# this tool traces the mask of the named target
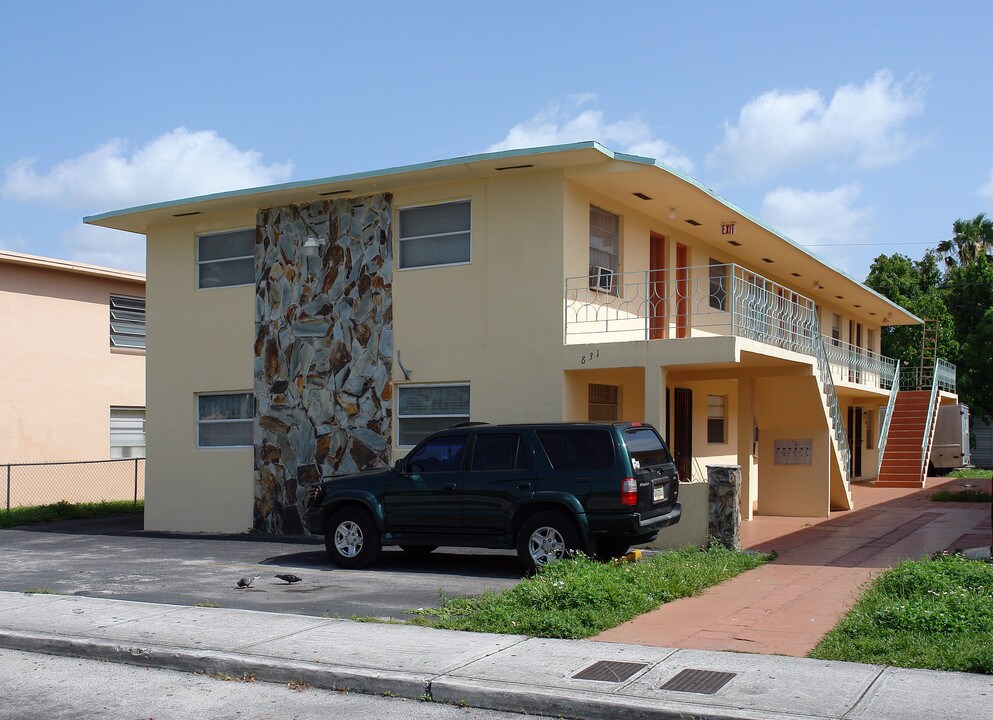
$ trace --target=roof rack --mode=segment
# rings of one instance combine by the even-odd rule
[[[468,422],[460,423],[448,426],[448,429],[459,428],[475,427],[476,426],[487,425],[490,423],[484,422],[478,422],[474,421],[472,422]]]

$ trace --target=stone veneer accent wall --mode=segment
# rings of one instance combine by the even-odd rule
[[[257,216],[256,255],[255,421],[254,436],[255,462],[254,530],[262,532],[305,533],[302,517],[306,488],[331,472],[353,472],[370,465],[388,465],[391,444],[392,304],[392,195],[382,194],[364,198],[338,200],[260,210]],[[316,236],[326,243],[317,257],[304,256],[301,249],[308,236]]]

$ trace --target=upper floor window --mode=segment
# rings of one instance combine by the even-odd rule
[[[719,262],[711,257],[709,269],[709,306],[714,309],[721,311],[727,311],[728,283],[728,266]]]
[[[467,263],[471,260],[471,200],[424,206],[403,208],[399,210],[399,268],[412,268]]]
[[[209,288],[253,284],[255,280],[255,228],[198,236],[198,288]]]
[[[121,348],[144,349],[146,345],[146,298],[110,295],[110,344],[112,348]]]
[[[591,288],[617,295],[617,277],[620,267],[620,216],[592,205],[590,205],[589,261],[591,282]]]
[[[832,314],[832,333],[831,331],[832,342],[834,346],[840,346],[841,342],[842,323],[840,314]]]

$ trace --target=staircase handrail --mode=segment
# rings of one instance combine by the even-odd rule
[[[880,430],[880,436],[878,448],[877,479],[881,469],[888,436],[889,429],[897,395],[900,389],[900,361],[897,359],[891,386],[891,391]]]
[[[819,376],[826,395],[832,421],[832,429],[840,457],[841,463],[842,476],[846,483],[850,482],[851,462],[851,450],[847,435],[842,420],[841,409],[833,379],[830,365],[819,326],[818,312],[815,306],[812,316],[813,331],[810,340],[811,351],[817,362]]]
[[[929,452],[932,428],[936,414],[935,409],[935,404],[939,388],[939,372],[936,364],[934,371],[930,396],[926,417],[921,452],[921,466],[920,477],[924,479],[929,457]]]

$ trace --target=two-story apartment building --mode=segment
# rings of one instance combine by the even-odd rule
[[[145,279],[143,274],[0,250],[0,328],[4,340],[0,357],[0,464],[98,460],[144,456]]]
[[[299,532],[304,489],[323,475],[392,462],[431,430],[467,420],[497,422],[608,419],[649,421],[666,433],[684,478],[703,479],[708,464],[740,463],[743,477],[742,512],[810,516],[851,508],[850,481],[876,476],[883,411],[890,400],[895,364],[878,353],[884,325],[918,323],[919,319],[739,210],[696,181],[647,158],[617,154],[593,142],[488,154],[379,171],[211,195],[107,213],[85,221],[146,235],[148,271],[148,460],[146,480],[146,528],[159,530]]]

